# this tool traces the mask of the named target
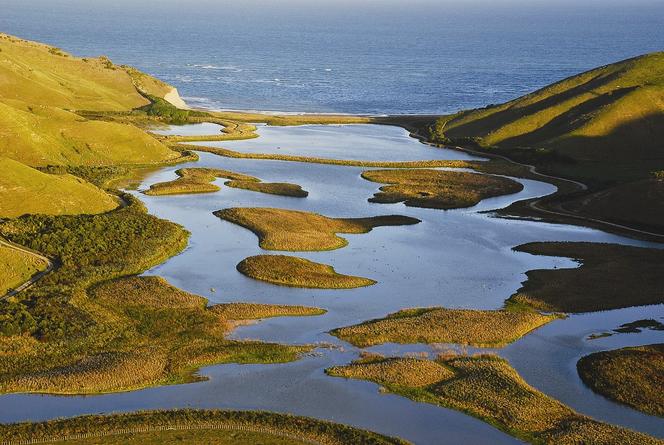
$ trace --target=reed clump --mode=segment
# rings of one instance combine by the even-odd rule
[[[284,255],[259,255],[247,258],[241,261],[237,266],[238,271],[251,278],[283,286],[326,289],[347,289],[374,285],[376,281],[362,277],[346,275],[337,273],[332,266],[314,262],[301,258]]]
[[[252,231],[258,236],[260,248],[271,250],[294,251],[309,251],[332,250],[344,247],[348,243],[336,233],[346,233],[353,234],[366,233],[376,227],[416,224],[419,220],[411,217],[392,215],[363,218],[331,218],[316,213],[273,208],[228,208],[213,213],[220,218],[242,226]]]
[[[661,392],[664,385],[664,344],[653,344],[636,347],[630,347],[594,353],[581,358],[577,364],[579,374],[584,383],[596,392],[610,399],[652,415],[664,417],[664,397]]]

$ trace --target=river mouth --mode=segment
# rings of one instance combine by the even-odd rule
[[[163,277],[176,287],[205,296],[213,303],[236,301],[317,306],[329,311],[323,316],[276,318],[238,328],[232,336],[288,343],[330,343],[297,362],[280,365],[217,365],[200,370],[209,381],[123,393],[82,397],[67,397],[15,394],[0,397],[0,421],[39,420],[90,413],[173,407],[260,409],[306,415],[346,423],[425,444],[439,443],[442,436],[451,443],[520,443],[513,438],[476,419],[451,410],[413,402],[398,396],[380,394],[374,384],[329,377],[322,370],[333,365],[345,364],[357,357],[360,351],[326,333],[332,329],[383,316],[403,308],[425,306],[488,309],[497,309],[519,287],[529,269],[577,266],[569,259],[537,256],[511,251],[514,246],[533,241],[580,241],[607,242],[653,247],[651,243],[635,241],[588,228],[495,218],[481,211],[501,208],[517,200],[551,194],[556,187],[532,180],[519,180],[525,188],[517,194],[488,199],[471,208],[445,211],[408,207],[401,204],[379,204],[367,202],[380,186],[359,177],[366,168],[278,161],[227,158],[200,152],[200,161],[166,168],[147,175],[139,188],[176,178],[175,169],[186,167],[212,167],[256,176],[266,182],[293,182],[310,192],[306,199],[269,195],[223,186],[224,179],[215,182],[222,190],[204,195],[148,196],[132,191],[154,215],[183,225],[192,234],[187,250],[146,273]],[[343,249],[321,252],[297,252],[291,254],[334,266],[338,272],[371,278],[379,282],[374,286],[349,290],[296,289],[276,286],[247,278],[234,268],[242,259],[263,253],[253,232],[215,217],[211,212],[229,207],[273,207],[317,212],[330,217],[356,217],[398,214],[420,219],[422,223],[410,226],[380,227],[362,235],[341,235],[350,242]],[[588,341],[588,335],[648,316],[654,318],[664,317],[664,305],[578,315],[557,321],[496,352],[506,357],[530,384],[585,414],[664,437],[664,422],[601,398],[583,387],[573,367],[579,357],[595,350],[661,341],[663,332],[647,331]],[[372,125],[348,126],[258,127],[259,139],[220,142],[220,146],[240,151],[256,147],[256,152],[280,152],[279,147],[291,147],[293,154],[376,160],[477,159],[454,150],[431,148],[406,136],[401,128]],[[385,345],[371,350],[394,353],[431,352],[431,347],[419,345]],[[209,134],[211,127],[187,126],[173,130],[188,135]]]

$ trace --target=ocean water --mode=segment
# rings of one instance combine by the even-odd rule
[[[107,55],[117,62],[133,65],[176,86],[189,103],[195,106],[222,109],[276,110],[294,112],[331,112],[385,114],[412,113],[443,113],[505,101],[583,70],[652,51],[664,49],[664,1],[568,0],[401,0],[235,1],[115,0],[0,0],[0,31],[26,38],[47,42],[80,56]]]

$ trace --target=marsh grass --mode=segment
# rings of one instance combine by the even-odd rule
[[[286,315],[319,315],[325,311],[313,308],[248,304],[235,304],[207,307],[207,299],[176,289],[160,277],[133,277],[106,281],[87,290],[87,298],[79,303],[94,318],[95,326],[88,329],[88,333],[103,336],[103,341],[93,339],[50,346],[26,343],[19,349],[9,347],[12,337],[0,337],[1,350],[4,361],[0,375],[0,389],[4,392],[24,392],[84,394],[131,390],[153,385],[180,383],[201,380],[194,373],[200,366],[217,363],[275,363],[295,360],[300,354],[311,350],[311,346],[290,346],[248,341],[229,340],[225,338],[235,325],[232,321]],[[24,363],[45,352],[46,356],[36,364]]]
[[[415,224],[421,222],[414,218],[396,215],[380,216],[364,218],[330,218],[316,213],[272,208],[228,208],[213,213],[220,218],[247,228],[256,234],[261,248],[269,250],[296,251],[313,251],[338,249],[347,245],[347,241],[340,237],[336,233],[346,233],[353,234],[366,233],[376,227],[383,226],[394,226]]]
[[[438,308],[417,308],[401,310],[386,317],[332,330],[331,334],[358,347],[366,347],[384,343],[451,343],[484,347],[492,347],[503,346],[542,326],[558,317],[554,314],[542,314],[535,311],[454,309]]]
[[[143,193],[147,195],[165,195],[215,192],[221,189],[211,182],[218,178],[224,178],[230,181],[224,182],[226,186],[271,194],[298,197],[308,197],[308,192],[304,191],[299,185],[287,183],[263,183],[260,179],[247,175],[226,170],[209,168],[183,168],[174,172],[180,177],[175,180],[153,184]]]
[[[664,396],[662,392],[664,385],[664,344],[653,344],[637,347],[631,347],[594,353],[581,358],[577,364],[577,369],[582,380],[594,391],[608,398],[649,414],[664,417]]]
[[[570,445],[582,443],[605,444],[657,444],[661,442],[654,438],[619,427],[599,422],[579,414],[568,407],[529,386],[506,361],[495,356],[484,355],[471,357],[460,356],[442,357],[435,361],[409,358],[389,358],[375,357],[354,362],[349,365],[329,368],[325,372],[333,376],[369,380],[379,384],[389,391],[422,402],[433,403],[461,411],[479,418],[514,436],[535,444],[553,443]]]
[[[125,277],[142,272],[185,248],[188,234],[179,226],[147,214],[143,206],[127,194],[128,206],[105,214],[70,216],[28,216],[0,223],[0,232],[9,239],[54,258],[58,268],[11,301],[0,301],[0,392],[91,393],[129,390],[153,385],[187,382],[199,378],[194,373],[199,366],[224,362],[251,363],[271,363],[295,360],[300,353],[311,350],[309,346],[286,346],[247,341],[243,342],[226,340],[225,336],[233,325],[228,319],[206,307],[206,300],[174,288],[159,278]],[[278,313],[280,308],[261,308],[260,312]]]
[[[244,259],[237,266],[238,271],[251,278],[283,286],[326,289],[349,289],[373,285],[377,281],[361,277],[339,274],[331,266],[296,257],[284,255],[259,255]]]
[[[376,193],[369,201],[380,203],[394,203],[403,202],[406,206],[444,209],[449,209],[474,206],[485,198],[520,192],[524,187],[519,183],[507,178],[474,173],[423,169],[396,169],[394,170],[371,170],[363,172],[361,176],[368,181],[389,184],[379,188],[380,192]]]
[[[215,444],[220,445],[260,443],[266,445],[282,445],[314,442],[323,445],[345,445],[349,444],[366,445],[407,445],[405,441],[344,425],[305,417],[256,411],[187,410],[149,411],[125,414],[83,416],[37,423],[0,424],[0,440],[10,444],[23,441],[58,442],[59,438],[71,438],[61,442],[81,445],[138,443],[152,445],[178,442]],[[75,439],[76,435],[89,435],[89,438]]]
[[[531,306],[538,310],[568,312],[587,312],[614,309],[634,306],[664,303],[664,289],[662,285],[662,264],[664,264],[664,250],[612,244],[579,242],[536,242],[518,246],[513,250],[539,255],[566,257],[575,259],[581,263],[580,267],[574,268],[531,270],[526,273],[528,278],[521,287],[508,301]]]
[[[293,305],[274,305],[251,303],[223,303],[212,306],[211,310],[220,315],[222,318],[232,320],[251,320],[276,317],[291,316],[312,316],[325,314],[326,310],[318,308],[312,307]]]

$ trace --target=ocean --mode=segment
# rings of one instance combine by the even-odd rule
[[[506,101],[570,75],[598,66],[664,48],[664,1],[634,1],[452,0],[278,1],[252,0],[248,1],[102,0],[0,0],[0,31],[26,38],[46,42],[80,56],[108,55],[117,63],[133,65],[174,85],[191,105],[204,108],[302,112],[330,112],[364,114],[439,114]]]

